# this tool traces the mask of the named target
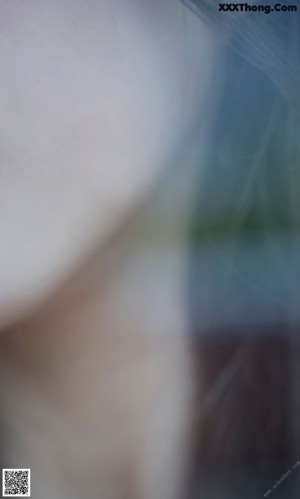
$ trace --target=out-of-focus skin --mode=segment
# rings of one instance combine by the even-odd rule
[[[143,280],[147,273],[137,272],[136,279],[142,279],[138,288],[133,275],[136,253],[131,257],[119,247],[110,249],[110,255],[102,255],[102,264],[84,268],[82,273],[69,283],[63,292],[30,320],[2,333],[0,340],[0,382],[2,423],[8,441],[2,440],[3,466],[16,468],[30,467],[32,471],[32,499],[56,497],[63,499],[85,498],[118,499],[174,499],[181,496],[185,469],[184,463],[190,443],[188,435],[192,400],[191,367],[183,321],[178,310],[182,305],[180,291],[171,287],[179,283],[178,268],[182,255],[176,256],[168,271],[163,268],[165,261],[157,261],[159,277],[148,276],[148,282]],[[157,303],[147,304],[147,297]],[[159,309],[163,309],[163,317],[158,316]],[[159,304],[158,294],[165,301]],[[148,320],[142,319],[144,310]]]
[[[116,499],[175,499],[180,490],[191,391],[190,370],[184,327],[184,294],[178,270],[182,257],[175,258],[164,279],[165,264],[157,265],[152,292],[147,299],[148,273],[140,273],[145,282],[141,288],[150,305],[146,321],[136,304],[141,294],[136,289],[130,299],[132,277],[135,273],[134,249],[138,231],[132,223],[122,229],[126,216],[145,196],[158,174],[170,162],[178,144],[195,119],[207,94],[216,42],[202,21],[177,0],[119,0],[115,1],[49,0],[38,2],[1,1],[0,59],[1,65],[0,94],[1,139],[0,199],[0,326],[3,332],[0,338],[2,415],[8,432],[4,455],[4,467],[33,467],[33,499],[61,498]],[[152,307],[152,298],[157,298],[158,308]],[[111,247],[106,244],[112,236]]]
[[[145,0],[89,1],[48,0],[37,3],[31,0],[25,2],[0,0],[0,58],[1,66],[0,99],[1,147],[0,191],[0,327],[12,322],[59,285],[62,278],[95,243],[103,242],[122,220],[126,212],[144,195],[159,171],[168,162],[208,88],[214,39],[202,22],[177,0]]]

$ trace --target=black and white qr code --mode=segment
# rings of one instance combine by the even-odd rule
[[[30,497],[30,469],[2,469],[2,497]]]

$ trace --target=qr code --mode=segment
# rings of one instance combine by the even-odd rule
[[[30,497],[30,469],[2,469],[2,497]]]

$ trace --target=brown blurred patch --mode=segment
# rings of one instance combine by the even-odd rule
[[[219,334],[201,335],[194,343],[195,361],[197,374],[201,382],[201,392],[198,399],[198,417],[196,425],[195,450],[195,460],[197,464],[242,465],[255,464],[288,459],[293,455],[292,433],[290,403],[291,403],[290,346],[285,327],[263,328],[249,331],[242,331],[242,335],[224,331]]]

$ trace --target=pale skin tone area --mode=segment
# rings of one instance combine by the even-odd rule
[[[14,436],[6,446],[10,461],[5,466],[32,467],[38,477],[33,482],[33,499],[53,497],[72,498],[98,497],[101,482],[101,499],[175,499],[179,490],[191,388],[183,306],[177,306],[181,296],[178,257],[165,280],[165,296],[173,296],[168,314],[177,320],[138,321],[120,291],[130,280],[135,268],[131,249],[135,247],[139,225],[127,218],[143,200],[160,171],[170,161],[179,142],[195,118],[210,82],[211,68],[216,41],[202,22],[179,2],[172,0],[64,1],[24,2],[1,2],[0,58],[1,62],[0,105],[1,127],[0,210],[0,276],[1,382],[4,420]],[[130,304],[134,310],[134,292]]]

